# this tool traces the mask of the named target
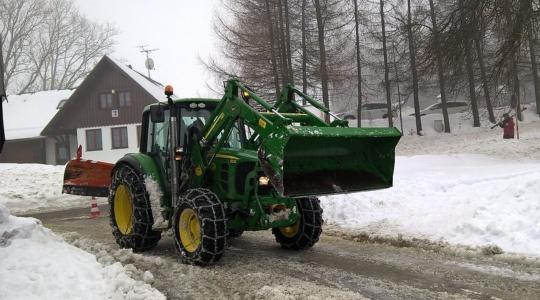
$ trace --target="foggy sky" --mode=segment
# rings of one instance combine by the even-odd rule
[[[212,27],[213,11],[220,0],[76,0],[75,2],[79,7],[80,11],[89,18],[96,21],[113,23],[120,32],[116,39],[118,43],[112,56],[132,65],[136,70],[147,73],[144,64],[145,58],[144,54],[140,53],[139,45],[146,44],[151,48],[160,48],[150,56],[155,60],[155,70],[151,74],[152,78],[164,84],[172,84],[175,89],[175,94],[181,97],[216,96],[206,88],[206,83],[213,83],[212,79],[200,63],[198,57],[206,58],[212,52],[215,45]]]

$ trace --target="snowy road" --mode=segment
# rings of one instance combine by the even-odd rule
[[[360,243],[324,234],[322,239],[312,250],[304,252],[293,252],[280,249],[269,232],[247,233],[239,239],[233,240],[225,256],[216,266],[205,268],[194,267],[181,264],[175,251],[171,237],[166,235],[155,249],[142,255],[132,254],[128,251],[118,249],[111,235],[106,213],[96,220],[88,220],[88,209],[73,209],[65,211],[32,215],[42,220],[44,225],[65,236],[66,240],[94,254],[105,251],[125,265],[132,264],[139,269],[151,271],[155,277],[154,286],[170,299],[228,298],[245,299],[291,299],[296,298],[333,299],[432,299],[436,298],[457,299],[537,299],[540,294],[540,262],[509,256],[485,256],[469,252],[449,251],[425,251],[417,247],[399,247],[376,243]],[[107,211],[107,207],[102,207],[102,211]]]

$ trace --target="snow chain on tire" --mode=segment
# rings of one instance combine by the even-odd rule
[[[300,219],[296,225],[298,230],[294,236],[288,237],[283,234],[279,228],[273,228],[272,231],[277,242],[284,248],[296,250],[303,250],[311,247],[318,242],[322,230],[323,220],[322,215],[323,211],[320,205],[319,199],[314,197],[310,197],[308,198],[301,198],[297,200],[297,203],[300,215]]]
[[[112,232],[118,245],[123,248],[131,248],[136,251],[140,251],[147,250],[156,246],[161,237],[161,232],[152,230],[153,222],[151,203],[145,186],[144,175],[129,165],[124,164],[119,166],[114,172],[112,179],[109,197],[110,215],[110,223],[112,228]],[[127,234],[122,232],[119,228],[115,218],[115,194],[120,186],[126,187],[128,191],[132,208],[131,222],[132,226],[130,230]]]
[[[228,231],[226,226],[227,222],[223,206],[216,195],[208,189],[200,188],[196,188],[187,191],[184,195],[180,197],[179,205],[176,207],[173,219],[173,225],[175,245],[181,256],[184,263],[202,266],[211,264],[219,260],[225,251],[227,235]],[[186,210],[195,212],[196,217],[200,228],[199,242],[196,249],[192,251],[188,251],[187,246],[183,244],[180,234],[180,223],[181,215]]]

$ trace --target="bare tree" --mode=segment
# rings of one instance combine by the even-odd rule
[[[318,32],[319,53],[320,57],[320,73],[322,90],[323,100],[325,107],[330,108],[329,103],[328,80],[327,59],[326,55],[325,38],[325,29],[324,25],[322,7],[320,4],[320,0],[314,0],[314,3],[316,11],[316,16]],[[329,117],[327,113],[325,116],[327,122],[329,121]],[[321,1],[327,1],[323,0]]]
[[[535,20],[532,20],[528,27],[528,32],[527,32],[531,65],[533,80],[535,96],[536,108],[536,113],[540,116],[540,81],[538,73],[538,67],[535,50],[535,45],[537,41],[536,34],[534,26],[535,24]],[[532,11],[532,6],[531,9]]]
[[[380,0],[380,12],[381,22],[382,38],[384,66],[384,82],[386,93],[387,106],[387,110],[388,126],[393,128],[393,114],[391,94],[389,75],[389,70],[387,48],[386,28],[385,21],[384,0]]]
[[[357,91],[358,95],[357,108],[357,127],[362,127],[362,81],[362,76],[360,48],[359,22],[358,9],[358,0],[353,0],[354,7],[355,29],[355,37],[356,37],[355,41],[357,69]]]
[[[307,28],[306,14],[307,6],[307,0],[302,0],[301,11],[301,27],[302,61],[302,90],[304,94],[307,94],[307,40],[306,42]],[[303,105],[307,105],[305,99],[303,99]]]
[[[416,128],[417,135],[422,135],[422,125],[420,113],[419,94],[418,77],[417,70],[416,57],[416,53],[415,40],[413,34],[413,30],[411,4],[411,0],[407,0],[407,30],[408,42],[410,58],[410,64],[412,80],[413,90],[413,98],[415,114]]]
[[[14,80],[19,76],[28,72],[28,51],[34,47],[33,38],[43,22],[46,2],[43,0],[22,0],[18,1],[6,0],[0,0],[0,34],[4,42],[3,46],[5,73],[5,81],[6,89],[16,91]]]
[[[443,56],[441,48],[440,38],[440,34],[437,22],[433,0],[429,0],[430,12],[430,16],[432,25],[432,29],[433,41],[432,46],[435,53],[435,57],[436,61],[438,76],[440,90],[442,113],[443,113],[444,127],[446,133],[450,133],[451,131],[448,113],[447,107],[446,90],[445,84],[446,84],[444,71],[443,64]]]
[[[108,24],[102,25],[90,21],[80,14],[71,0],[0,0],[0,6],[3,10],[0,14],[0,22],[3,26],[2,35],[7,41],[6,61],[8,66],[8,80],[12,91],[20,93],[41,90],[73,88],[85,77],[100,58],[111,51],[114,44],[114,37],[117,33],[115,28]]]

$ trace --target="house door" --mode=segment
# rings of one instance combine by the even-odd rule
[[[65,143],[57,143],[55,144],[56,152],[56,163],[57,165],[61,165],[66,164],[70,157],[70,154],[69,145]]]

